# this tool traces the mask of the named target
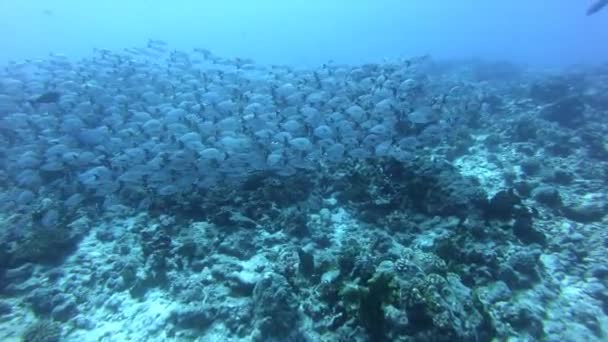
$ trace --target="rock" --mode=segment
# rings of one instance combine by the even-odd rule
[[[522,211],[515,219],[512,227],[514,235],[521,241],[528,244],[535,243],[542,245],[544,245],[546,241],[546,237],[542,232],[537,230],[534,226],[532,216],[530,213],[525,213]]]
[[[4,301],[0,301],[0,317],[6,315],[10,314],[12,311],[12,305],[9,303]]]
[[[532,191],[533,186],[529,183],[524,181],[519,181],[521,182],[515,182],[514,184],[514,188],[518,195],[524,197],[529,197]]]
[[[21,341],[28,342],[57,342],[61,341],[62,328],[59,323],[48,320],[42,320],[44,321],[39,321],[27,327],[25,331],[22,336]]]
[[[582,203],[580,204],[576,204],[564,206],[562,209],[562,212],[565,217],[571,220],[583,223],[589,223],[599,221],[606,215],[606,208],[600,203]]]
[[[509,257],[508,262],[516,271],[535,277],[537,274],[536,266],[541,255],[540,251],[536,250],[526,250],[512,255]]]
[[[334,281],[336,281],[340,275],[340,270],[336,269],[335,269],[325,272],[321,277],[321,283],[330,284],[334,283]]]
[[[52,309],[51,315],[54,319],[58,321],[65,322],[69,320],[78,314],[77,305],[73,298],[68,298],[68,299],[59,304]]]
[[[19,267],[7,270],[5,277],[8,282],[18,282],[18,283],[27,281],[33,275],[34,269],[34,265],[30,263],[26,263]]]
[[[558,123],[560,126],[570,128],[576,128],[580,126],[584,123],[584,118],[585,104],[580,98],[573,96],[564,98],[544,107],[541,111],[540,115],[544,119]]]
[[[498,281],[487,286],[479,287],[475,292],[479,301],[485,306],[490,306],[497,302],[502,301],[506,301],[510,299],[512,295],[512,292],[507,285],[507,284],[501,281]]]
[[[539,160],[535,158],[528,158],[524,160],[523,160],[520,166],[522,170],[527,176],[531,176],[537,174],[541,169],[541,164]]]
[[[248,296],[252,295],[254,287],[261,278],[261,274],[246,270],[241,270],[241,271],[233,273],[227,276],[228,281],[229,280],[228,284],[232,290],[239,294]]]
[[[172,311],[169,316],[169,320],[174,324],[185,329],[193,329],[202,330],[212,324],[215,319],[216,310],[206,305],[200,304],[189,305],[180,307]]]
[[[585,131],[580,133],[580,139],[584,142],[587,152],[588,156],[595,159],[604,160],[602,161],[608,160],[608,140],[606,140],[604,133],[595,132],[591,131]]]
[[[484,319],[482,314],[473,302],[475,297],[471,290],[463,284],[458,276],[452,274],[444,278],[435,274],[431,274],[424,277],[413,277],[402,285],[408,291],[403,291],[403,298],[406,305],[405,309],[408,316],[408,329],[410,335],[414,336],[420,333],[433,333],[425,336],[441,336],[440,341],[474,341],[478,338],[481,342],[491,340],[487,333],[487,328],[483,327]]]
[[[487,203],[484,209],[486,217],[491,219],[495,219],[506,220],[511,218],[515,212],[517,205],[521,204],[521,200],[515,193],[513,189],[498,191]]]
[[[515,123],[515,127],[513,127],[513,138],[517,141],[522,142],[536,140],[538,128],[534,121],[527,119],[525,119]]]
[[[572,243],[583,243],[585,239],[585,236],[582,234],[578,232],[575,232],[571,233],[566,236],[564,236],[564,240],[565,240]]]
[[[280,337],[289,335],[295,327],[297,322],[298,316],[297,306],[298,301],[291,287],[286,279],[282,275],[275,273],[267,273],[256,285],[253,291],[254,313],[258,322],[259,328],[264,336]]]
[[[310,252],[303,251],[305,250],[301,248],[299,250],[298,248],[299,266],[299,270],[304,276],[309,277],[313,275],[315,270],[314,255]]]
[[[543,321],[540,315],[523,306],[507,306],[503,312],[501,312],[503,322],[507,322],[513,329],[519,333],[526,333],[533,337],[533,340],[541,340],[544,333],[543,330]]]
[[[389,305],[384,308],[385,323],[388,328],[392,330],[399,331],[403,331],[407,328],[409,323],[407,315],[404,310],[400,310],[391,305]]]
[[[96,325],[95,326],[95,322],[91,319],[86,317],[78,316],[73,321],[74,325],[77,329],[90,330],[94,329]]]
[[[510,288],[515,289],[529,288],[531,286],[540,278],[536,267],[541,253],[537,250],[521,249],[511,255],[508,259],[506,263],[500,266],[499,275],[499,279],[508,284]]]
[[[570,185],[574,178],[574,176],[571,172],[563,170],[558,169],[548,176],[546,180],[550,182],[562,185]]]
[[[44,288],[40,288],[35,290],[26,298],[26,302],[30,304],[33,312],[38,315],[41,316],[49,315],[52,311],[54,307],[62,303],[60,291]]]
[[[566,96],[570,93],[570,86],[568,80],[562,77],[553,77],[555,78],[544,80],[541,82],[537,82],[531,85],[529,94],[532,99],[539,102],[552,102]]]
[[[597,264],[592,266],[591,271],[592,275],[598,278],[604,278],[608,277],[608,266],[600,264]]]
[[[549,186],[540,186],[532,191],[532,195],[535,200],[540,203],[552,208],[558,208],[562,205],[562,201],[558,190],[553,187]]]

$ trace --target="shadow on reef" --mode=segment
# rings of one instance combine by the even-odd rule
[[[255,174],[238,184],[221,186],[188,196],[152,201],[150,220],[135,225],[132,230],[141,246],[142,265],[127,263],[112,271],[121,282],[107,282],[115,291],[126,290],[135,298],[143,298],[150,288],[160,287],[170,292],[179,289],[183,271],[199,272],[211,267],[215,281],[230,289],[232,296],[251,299],[250,320],[264,338],[289,339],[298,328],[298,302],[305,314],[317,323],[315,329],[349,341],[363,335],[374,341],[387,341],[411,338],[416,340],[459,341],[489,340],[496,336],[508,336],[512,325],[536,338],[542,338],[542,322],[522,307],[506,319],[497,313],[494,304],[497,300],[508,301],[512,291],[529,288],[540,280],[538,261],[545,236],[534,227],[535,211],[524,206],[514,190],[501,191],[489,199],[474,180],[462,177],[452,165],[423,158],[403,162],[387,158],[346,163],[312,172],[299,172],[290,177],[279,177],[270,173]],[[204,330],[215,320],[229,321],[231,316],[221,304],[210,307],[205,296],[192,295],[188,307],[170,314],[175,329]],[[272,236],[272,245],[283,243],[282,256],[276,257],[260,279],[243,278],[241,266],[217,266],[222,259],[250,260],[260,254],[265,235]],[[354,218],[350,233],[337,243],[334,228],[329,223],[312,219],[325,208],[327,198],[332,198]],[[60,310],[45,303],[50,291],[39,290],[28,299],[40,316],[67,320],[74,310]],[[97,239],[108,242],[117,238],[113,232],[97,231]],[[235,324],[235,334],[243,334],[243,323]],[[45,245],[59,246],[50,238],[39,241]],[[197,238],[191,236],[198,231],[210,234]],[[191,229],[192,225],[205,223],[204,229]],[[23,261],[38,263],[40,256]],[[67,226],[79,233],[82,228]],[[512,324],[506,327],[503,322],[510,319]],[[19,260],[16,253],[10,260]]]
[[[303,236],[307,234],[305,212],[312,210],[309,199],[315,189],[314,178],[304,172],[299,172],[291,177],[281,177],[269,172],[261,172],[252,174],[240,183],[216,187],[198,192],[187,197],[170,198],[154,201],[150,209],[150,213],[158,215],[169,213],[180,219],[199,221],[207,221],[229,230],[247,228],[254,228],[262,224],[273,222],[275,227],[277,221],[285,222],[284,227],[290,227],[290,233],[296,236]],[[306,207],[301,205],[307,203]]]
[[[37,264],[53,266],[59,265],[71,254],[77,249],[78,244],[90,229],[88,216],[62,210],[57,204],[44,204],[46,200],[41,200],[37,207],[29,215],[20,213],[11,217],[4,223],[9,227],[2,232],[0,247],[0,292],[12,281],[5,276],[7,270],[25,267],[29,264]]]
[[[462,177],[452,165],[423,158],[405,162],[387,158],[347,163],[315,172],[302,172],[288,178],[265,173],[255,175],[235,187],[219,187],[181,202],[163,202],[154,208],[159,214],[169,209],[184,221],[205,220],[215,225],[225,239],[211,248],[246,260],[256,255],[255,230],[264,229],[271,233],[280,229],[301,246],[312,240],[330,252],[330,256],[318,250],[297,249],[298,269],[279,263],[275,283],[294,300],[318,302],[324,317],[315,309],[306,311],[312,318],[329,318],[324,329],[352,339],[348,332],[363,329],[372,341],[388,341],[405,336],[436,341],[483,340],[508,334],[500,325],[490,301],[480,294],[488,287],[498,287],[506,292],[529,288],[539,281],[538,259],[545,237],[534,225],[535,210],[524,206],[514,190],[501,191],[489,199],[474,180]],[[309,216],[322,208],[324,198],[333,197],[355,217],[365,222],[362,230],[336,246],[326,234],[311,223]],[[162,252],[162,260],[171,259],[171,238],[166,233],[145,231],[142,236],[143,250],[154,256]],[[420,237],[439,226],[445,231],[422,249],[416,245]],[[540,337],[539,320],[531,319],[521,327],[533,336]],[[156,282],[137,284],[131,294],[139,296]],[[276,332],[290,330],[285,326],[277,327],[267,326],[268,336],[286,336]],[[164,261],[155,274],[164,274],[169,263]],[[193,256],[196,246],[188,248],[179,250]],[[267,302],[266,295],[258,289],[258,299]],[[365,235],[369,242],[362,245],[359,234]],[[394,253],[396,246],[401,246],[402,253]],[[244,294],[253,295],[253,286]],[[164,247],[156,247],[159,240]],[[229,241],[232,247],[224,247]]]

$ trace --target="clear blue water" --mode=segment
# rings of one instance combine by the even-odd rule
[[[0,5],[0,61],[44,56],[50,52],[63,53],[73,56],[87,54],[93,48],[103,47],[113,49],[140,45],[151,37],[165,40],[178,49],[188,49],[195,45],[205,47],[220,55],[247,57],[266,63],[317,65],[331,59],[339,62],[358,63],[428,53],[438,58],[477,58],[502,59],[544,66],[559,66],[580,63],[598,63],[608,55],[608,12],[586,17],[585,12],[590,2],[579,0],[558,0],[550,1],[528,0],[496,1],[470,0],[458,1],[346,0],[240,1],[141,1],[80,1],[76,0],[38,1],[19,1],[1,0]]]

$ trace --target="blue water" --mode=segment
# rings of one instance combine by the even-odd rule
[[[263,63],[280,63],[306,65],[317,65],[331,59],[339,62],[354,63],[374,61],[401,56],[430,54],[438,58],[476,58],[501,59],[543,66],[560,66],[581,63],[595,63],[603,61],[608,54],[608,11],[590,17],[584,16],[589,1],[573,0],[539,1],[535,0],[487,1],[478,0],[450,1],[381,0],[377,1],[311,0],[277,1],[162,1],[80,1],[76,0],[38,1],[16,1],[2,0],[0,4],[0,61],[42,57],[50,52],[63,53],[73,56],[85,55],[93,48],[103,47],[113,49],[140,45],[149,37],[166,40],[175,48],[205,47],[220,55],[248,57]]]

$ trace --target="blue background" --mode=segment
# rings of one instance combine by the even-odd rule
[[[233,57],[248,57],[264,63],[283,63],[306,66],[317,65],[332,59],[337,62],[358,63],[429,53],[437,58],[464,58],[501,59],[548,67],[582,63],[596,63],[606,61],[608,54],[608,9],[590,17],[584,15],[590,1],[572,0],[529,1],[418,0],[293,0],[273,1],[269,0],[175,1],[112,0],[104,1],[72,0],[43,1],[39,0],[0,0],[0,62],[16,59],[43,57],[52,51],[76,57],[86,55],[94,48],[121,49],[125,47],[142,46],[148,38],[164,39],[177,49],[208,48],[220,56]]]

